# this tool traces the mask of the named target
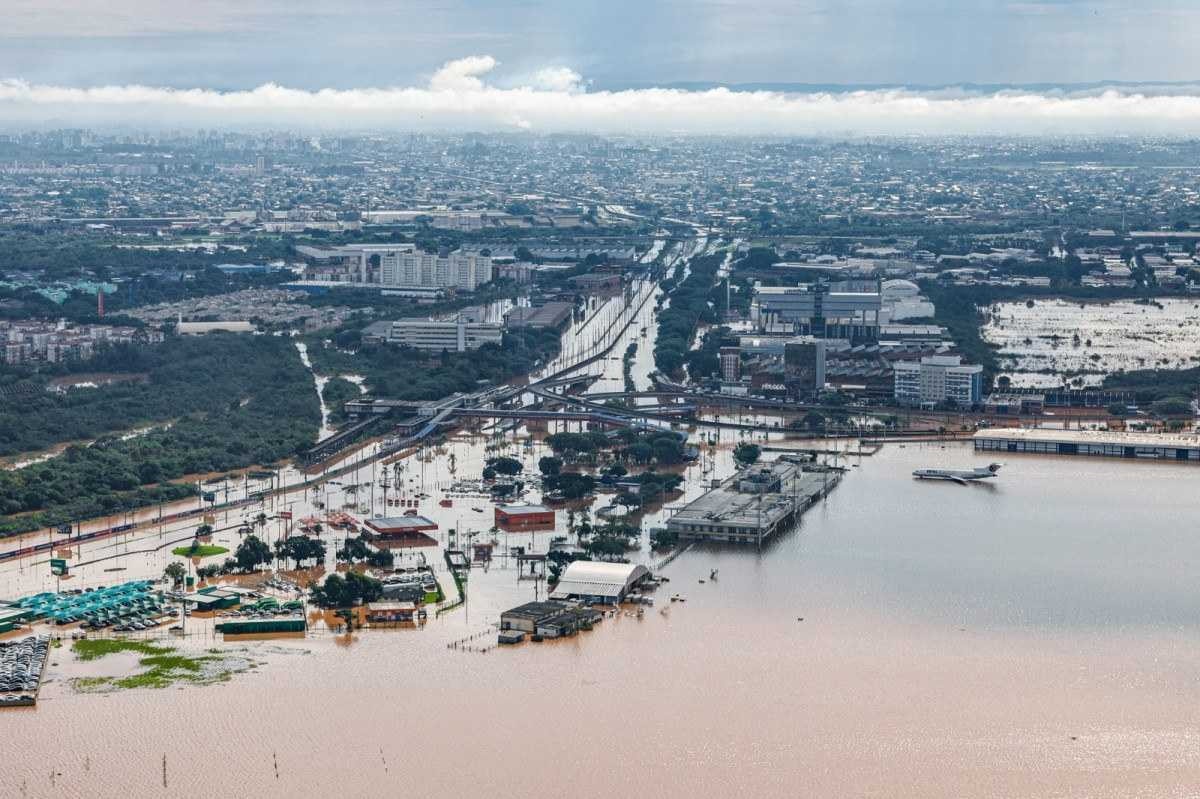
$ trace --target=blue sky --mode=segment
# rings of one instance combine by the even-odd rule
[[[248,88],[270,81],[307,89],[421,84],[445,61],[473,54],[488,54],[500,61],[493,82],[516,82],[546,66],[568,66],[598,86],[653,85],[682,81],[929,84],[1189,80],[1200,78],[1194,47],[1200,40],[1200,4],[1194,0],[855,0],[443,0],[436,2],[269,0],[205,0],[201,2],[142,0],[0,0],[0,77],[73,86],[132,83],[226,89]]]

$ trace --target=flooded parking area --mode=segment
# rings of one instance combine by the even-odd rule
[[[1015,387],[1056,387],[1067,381],[1074,387],[1099,385],[1104,376],[1115,372],[1145,369],[1186,369],[1200,364],[1200,299],[1160,298],[1144,303],[1132,300],[1100,303],[1085,303],[1062,299],[996,303],[983,309],[987,320],[981,331],[985,341],[998,346],[1003,368]]]

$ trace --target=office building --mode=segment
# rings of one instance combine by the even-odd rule
[[[813,339],[808,341],[790,341],[784,345],[784,382],[790,396],[804,399],[813,397],[823,389],[826,381],[826,353],[825,340]]]
[[[952,403],[961,407],[970,407],[978,404],[982,398],[982,365],[962,364],[960,356],[948,355],[923,356],[919,361],[899,361],[894,364],[895,399],[899,404],[933,406],[945,403]]]
[[[503,325],[484,323],[471,323],[460,318],[456,320],[403,319],[392,322],[388,335],[388,342],[439,353],[444,350],[462,352],[476,349],[486,344],[501,344],[503,336]]]
[[[720,367],[723,380],[729,382],[737,382],[740,378],[740,347],[720,347],[719,354]]]

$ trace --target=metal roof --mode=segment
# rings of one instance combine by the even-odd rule
[[[1045,428],[990,428],[975,433],[973,438],[983,440],[1026,441],[1084,444],[1108,444],[1120,446],[1186,448],[1200,448],[1200,434],[1166,434],[1089,430],[1069,430]]]
[[[568,565],[551,595],[551,599],[564,598],[572,596],[591,596],[616,597],[622,594],[635,583],[649,575],[649,571],[644,565],[612,563],[593,561],[574,561]]]

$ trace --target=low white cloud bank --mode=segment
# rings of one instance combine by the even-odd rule
[[[879,90],[832,93],[792,93],[717,89],[694,91],[656,88],[590,92],[579,73],[564,67],[542,69],[520,86],[499,86],[486,80],[498,65],[491,56],[473,56],[444,64],[424,87],[300,90],[269,83],[250,90],[176,89],[137,85],[74,88],[0,79],[0,123],[187,125],[203,127],[280,126],[325,129],[468,130],[529,130],[552,132],[734,134],[1115,134],[1154,133],[1193,136],[1200,132],[1200,87],[1111,87],[1078,92],[1002,91],[998,92]]]

